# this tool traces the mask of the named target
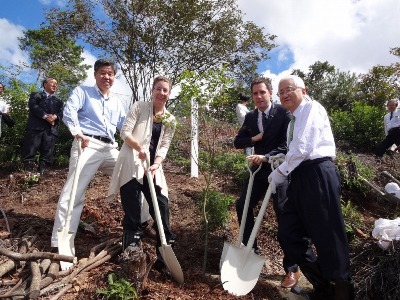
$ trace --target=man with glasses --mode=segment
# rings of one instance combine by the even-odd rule
[[[25,171],[35,172],[36,170],[42,175],[43,175],[47,167],[52,164],[54,151],[55,142],[58,135],[58,128],[63,115],[63,102],[55,96],[58,86],[57,80],[51,77],[49,77],[44,79],[42,85],[45,91],[41,92],[35,92],[31,94],[28,102],[29,114],[26,126],[26,131],[23,143],[22,156]],[[38,166],[36,167],[35,159],[37,152],[40,152]]]
[[[314,290],[309,299],[330,299],[341,300],[354,299],[354,290],[350,275],[349,248],[341,208],[340,198],[341,190],[341,180],[337,169],[333,162],[336,154],[335,144],[328,116],[325,109],[316,101],[312,100],[307,96],[303,80],[299,76],[291,75],[281,79],[279,83],[278,95],[282,105],[292,113],[293,118],[288,130],[288,151],[285,157],[285,161],[269,175],[269,182],[277,186],[289,178],[289,185],[287,191],[288,200],[282,213],[278,229],[278,238],[285,256],[289,258],[299,265],[302,272],[313,285]],[[310,238],[315,247],[317,255],[310,253]]]

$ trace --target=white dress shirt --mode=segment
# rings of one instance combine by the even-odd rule
[[[400,127],[400,111],[398,110],[397,110],[393,112],[393,116],[391,120],[390,118],[391,114],[390,112],[384,116],[384,121],[385,135],[388,135],[389,130],[396,127]]]
[[[306,160],[312,160],[324,157],[331,157],[333,160],[336,156],[336,151],[334,139],[327,113],[324,107],[316,101],[305,97],[297,108],[293,113],[295,120],[293,134],[293,139],[290,143],[288,153],[286,154],[285,161],[280,165],[279,170],[285,175],[289,174],[302,162]]]
[[[249,110],[244,104],[240,103],[236,106],[236,116],[237,114],[238,121],[241,127],[243,124],[245,119],[245,115],[249,112]]]

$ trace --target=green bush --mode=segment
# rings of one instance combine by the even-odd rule
[[[204,201],[206,201],[206,214],[208,222],[209,230],[212,231],[222,227],[228,222],[229,218],[229,208],[235,201],[233,197],[228,195],[223,194],[215,190],[210,189],[208,190],[203,189],[202,193],[196,197],[196,204],[201,212],[203,208]]]
[[[369,151],[373,151],[377,143],[381,141],[384,137],[383,118],[385,111],[381,108],[375,107],[360,103],[355,103],[351,111],[335,111],[331,113],[331,122],[332,128],[335,138],[335,140],[340,147],[354,149],[359,152],[360,150]]]
[[[132,284],[123,278],[116,280],[116,277],[114,273],[109,273],[108,278],[109,287],[107,290],[103,290],[97,289],[96,293],[105,295],[106,299],[125,300],[137,299],[138,295],[135,289]]]
[[[346,203],[342,200],[341,199],[341,204],[342,212],[345,224],[346,233],[350,241],[354,236],[354,232],[353,227],[358,227],[362,225],[362,218],[356,207],[349,201]]]
[[[338,168],[341,178],[343,187],[349,190],[364,193],[366,192],[365,183],[362,178],[367,180],[371,180],[375,175],[375,170],[371,167],[365,164],[358,158],[351,154],[345,154],[341,152],[338,152],[335,162]]]

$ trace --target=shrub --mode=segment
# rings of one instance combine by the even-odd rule
[[[336,140],[339,146],[356,148],[357,151],[363,150],[372,151],[377,143],[381,141],[384,137],[383,116],[385,113],[382,108],[375,107],[360,103],[355,103],[351,111],[335,111],[331,113],[331,119],[332,129]]]
[[[206,190],[204,188],[202,192],[196,199],[196,203],[201,212],[203,208],[204,201],[206,201],[206,213],[209,229],[211,231],[215,230],[223,226],[228,222],[229,218],[229,208],[235,201],[233,197],[228,195],[223,194],[215,190],[211,189]]]
[[[133,299],[137,299],[138,295],[135,289],[132,285],[132,284],[123,278],[116,280],[116,277],[114,273],[109,273],[108,278],[109,287],[107,290],[103,290],[97,289],[96,293],[105,295],[106,299],[127,300]]]

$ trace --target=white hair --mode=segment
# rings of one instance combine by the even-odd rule
[[[282,81],[291,81],[293,82],[295,86],[300,88],[305,89],[305,84],[303,80],[299,76],[295,75],[288,75],[280,79],[278,86],[280,85]]]

